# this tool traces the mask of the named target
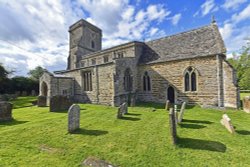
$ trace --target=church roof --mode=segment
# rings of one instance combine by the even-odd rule
[[[212,23],[206,26],[189,31],[170,36],[147,42],[145,42],[144,49],[143,53],[140,58],[140,64],[145,64],[161,62],[177,60],[190,58],[203,57],[220,54],[226,54],[226,49],[224,43],[217,27],[216,23]]]

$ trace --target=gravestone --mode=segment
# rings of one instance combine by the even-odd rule
[[[120,105],[117,112],[117,118],[120,119],[123,117],[123,110],[124,106],[122,105]]]
[[[250,96],[245,96],[247,97],[244,97],[242,101],[243,103],[243,110],[248,113],[250,113]]]
[[[175,114],[173,108],[170,108],[169,116],[169,120],[170,134],[172,144],[176,145],[177,141],[177,133],[176,124],[175,120],[176,122]]]
[[[50,112],[54,112],[68,110],[71,105],[73,104],[71,100],[71,98],[70,100],[67,96],[57,95],[50,98]]]
[[[165,108],[168,112],[169,108],[170,103],[168,99],[166,102]]]
[[[116,167],[110,163],[103,160],[101,160],[95,157],[88,157],[82,164],[82,166],[86,166],[97,167]]]
[[[68,132],[71,133],[78,129],[79,129],[80,125],[80,109],[79,105],[74,104],[69,108],[68,113]]]
[[[1,101],[3,102],[0,102],[0,121],[9,121],[13,119],[12,116],[12,107],[13,107],[12,103],[10,103],[5,101]]]
[[[31,91],[31,96],[36,96],[36,91],[34,90]]]
[[[47,97],[45,96],[38,96],[37,102],[37,106],[40,107],[46,107],[47,105],[46,106],[47,102]]]
[[[123,105],[123,114],[127,114],[128,112],[128,105],[125,101],[122,105]]]
[[[183,102],[181,108],[179,117],[178,122],[179,123],[181,123],[183,118],[186,105],[186,102]]]
[[[27,96],[27,94],[28,96],[27,91],[22,91],[21,96]]]
[[[132,95],[131,97],[130,106],[133,107],[135,106],[136,100],[135,95]]]
[[[175,119],[176,126],[178,123],[178,114],[177,105],[174,105],[174,109]]]
[[[223,114],[221,121],[220,121],[222,125],[226,127],[226,128],[230,133],[234,133],[235,131],[233,126],[231,122],[231,120],[228,116],[227,114]]]

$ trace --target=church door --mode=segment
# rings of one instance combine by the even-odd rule
[[[171,86],[169,86],[167,92],[167,98],[170,102],[171,103],[175,103],[175,92],[173,87]]]

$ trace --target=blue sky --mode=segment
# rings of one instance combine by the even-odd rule
[[[103,29],[103,48],[106,48],[133,40],[146,41],[177,33],[210,24],[212,15],[214,15],[227,48],[229,58],[233,52],[239,53],[239,49],[250,39],[250,0],[174,0],[94,0],[10,0],[0,0],[0,63],[3,63],[5,67],[16,70],[16,75],[26,75],[29,70],[34,68],[39,65],[51,71],[65,69],[68,52],[68,27],[81,18],[85,19]]]

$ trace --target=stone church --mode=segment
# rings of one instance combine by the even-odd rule
[[[53,74],[46,71],[40,79],[40,95],[46,96],[48,106],[50,97],[57,95],[63,95],[72,97],[75,102],[86,103],[91,103],[118,106],[126,101],[132,106],[137,102],[148,102],[165,103],[167,99],[172,103],[180,103],[184,101],[190,104],[197,104],[206,107],[222,107],[239,108],[239,90],[237,84],[236,72],[226,59],[226,49],[222,38],[219,32],[216,22],[214,21],[208,25],[195,29],[177,34],[146,42],[133,41],[106,49],[102,49],[102,30],[86,21],[82,19],[69,27],[69,36],[70,40],[69,49],[68,65],[66,70],[56,71]]]

